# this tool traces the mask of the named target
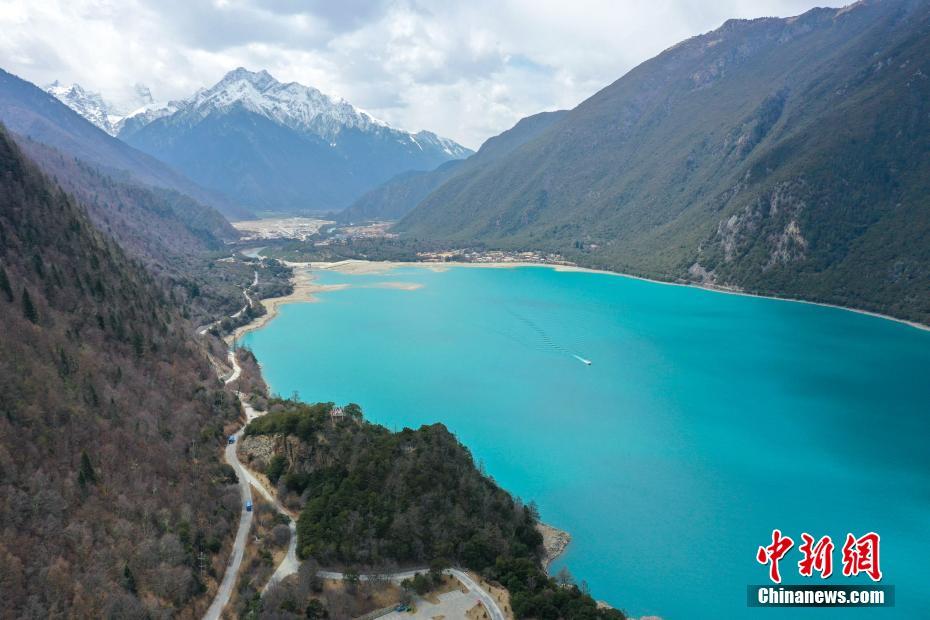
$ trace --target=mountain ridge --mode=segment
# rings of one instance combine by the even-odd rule
[[[659,279],[703,283],[765,294],[833,303],[925,322],[930,318],[930,255],[920,239],[930,225],[924,194],[930,172],[928,133],[930,6],[917,0],[864,1],[843,9],[816,9],[789,19],[730,20],[714,31],[686,40],[645,62],[573,109],[560,123],[465,182],[459,177],[438,187],[394,228],[402,234],[458,246],[476,243],[492,247],[554,251],[579,264]]]
[[[496,160],[537,136],[551,125],[559,121],[567,112],[560,110],[539,113],[522,119],[511,128],[486,140],[474,154],[463,160],[454,160],[444,163],[434,170],[423,172],[416,171],[402,173],[363,195],[339,215],[340,221],[389,220],[399,219],[411,211],[434,190],[454,177],[461,175],[474,174],[477,169],[490,165]]]

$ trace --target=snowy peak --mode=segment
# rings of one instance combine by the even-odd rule
[[[146,107],[150,107],[156,104],[150,89],[145,84],[137,83],[133,88],[135,96],[135,103],[134,108]]]
[[[216,112],[224,112],[238,106],[261,115],[294,130],[316,134],[327,139],[333,139],[343,128],[355,128],[365,131],[372,131],[382,127],[387,128],[386,124],[357,109],[343,100],[335,100],[314,88],[301,85],[295,82],[281,83],[266,71],[252,72],[240,67],[228,73],[213,87],[199,92],[179,105],[179,120],[196,121]]]
[[[118,133],[126,117],[144,113],[150,113],[152,109],[157,108],[149,88],[142,84],[136,84],[122,106],[118,106],[107,100],[99,93],[86,90],[76,83],[66,87],[57,80],[45,87],[46,92],[54,96],[66,105],[99,128],[114,136]]]
[[[238,82],[247,82],[253,85],[257,89],[262,91],[278,83],[266,70],[255,72],[250,71],[242,67],[229,71],[214,88],[218,87],[222,87],[229,84],[234,84]]]
[[[450,139],[439,136],[432,132],[423,130],[411,136],[414,141],[422,148],[423,144],[432,145],[448,154],[451,159],[463,159],[471,155],[474,152]]]
[[[70,108],[95,125],[110,134],[115,136],[115,129],[110,119],[110,107],[99,93],[86,91],[78,84],[73,84],[69,87],[62,84],[57,80],[45,88],[46,92],[54,96]]]
[[[468,157],[473,152],[451,140],[427,131],[413,133],[393,128],[342,99],[333,98],[312,87],[302,85],[296,82],[281,83],[265,70],[255,72],[239,67],[229,72],[211,88],[198,90],[189,98],[157,106],[150,89],[142,84],[136,84],[120,106],[103,99],[100,93],[87,91],[78,84],[67,86],[55,81],[44,89],[96,126],[112,135],[127,139],[154,121],[164,118],[172,125],[192,126],[213,114],[222,114],[240,108],[264,116],[278,124],[300,133],[318,136],[336,146],[340,132],[351,129],[388,138],[406,145],[409,149],[438,151],[454,159]]]

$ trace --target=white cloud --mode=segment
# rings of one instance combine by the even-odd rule
[[[533,0],[473,0],[465,4],[435,0],[379,1],[202,0],[6,0],[0,4],[0,67],[42,85],[55,79],[79,83],[119,103],[129,97],[134,83],[148,84],[158,99],[186,97],[199,87],[212,84],[233,67],[265,68],[280,79],[299,81],[348,100],[392,124],[412,130],[429,129],[474,147],[528,114],[573,106],[653,55],[683,39],[717,27],[728,18],[797,14],[815,5],[814,0],[579,0],[570,2]]]

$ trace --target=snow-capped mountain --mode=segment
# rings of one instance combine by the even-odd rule
[[[69,87],[62,84],[57,80],[45,87],[46,91],[54,96],[89,121],[113,136],[116,132],[110,119],[111,108],[98,93],[86,91],[78,84],[73,84]]]
[[[117,121],[114,125],[115,135],[124,140],[150,123],[158,119],[175,113],[178,109],[174,101],[164,106],[160,106],[153,104],[146,105],[139,108]]]
[[[389,127],[386,123],[355,107],[343,99],[334,99],[318,90],[295,82],[280,83],[266,71],[252,72],[240,67],[228,73],[220,82],[208,89],[202,89],[186,100],[172,102],[163,108],[148,109],[141,114],[138,129],[159,118],[170,116],[173,124],[195,124],[212,114],[227,111],[237,106],[265,117],[285,127],[301,132],[311,133],[334,141],[342,130],[357,129],[363,132],[387,132],[417,148],[438,148],[454,159],[466,157],[473,152],[455,142],[427,131],[422,131],[415,134]]]
[[[266,71],[253,72],[239,68],[228,73],[217,84],[159,109],[150,108],[120,122],[118,137],[180,169],[203,184],[247,201],[255,209],[293,212],[341,209],[372,187],[405,170],[429,170],[448,160],[467,157],[471,151],[455,142],[427,131],[412,133],[394,128],[343,100],[330,97],[316,89],[293,82],[280,83]]]
[[[119,132],[127,117],[150,113],[154,109],[163,109],[155,103],[149,88],[142,84],[135,85],[129,98],[120,105],[115,104],[103,98],[100,93],[88,91],[76,83],[66,87],[57,80],[45,87],[46,92],[51,94],[99,128],[114,136]]]

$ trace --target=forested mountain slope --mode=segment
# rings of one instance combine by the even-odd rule
[[[27,138],[20,137],[16,140],[28,156],[63,189],[80,201],[97,229],[113,239],[132,258],[140,260],[149,272],[158,278],[160,286],[170,294],[172,303],[197,324],[207,323],[219,316],[233,313],[243,306],[242,287],[252,281],[254,268],[262,273],[262,284],[271,284],[274,277],[260,265],[249,267],[238,262],[216,260],[228,255],[224,242],[238,238],[238,233],[217,211],[175,191],[141,184],[129,178],[114,178],[94,166]]]
[[[574,109],[557,125],[464,183],[446,183],[431,194],[395,228],[407,234],[458,245],[479,242],[498,247],[555,250],[582,264],[664,279],[713,283],[758,292],[838,303],[930,322],[930,47],[930,4],[924,0],[866,0],[842,9],[815,9],[798,17],[729,21],[717,30],[680,43],[633,70]]]
[[[19,138],[18,143],[28,157],[70,194],[81,200],[98,227],[117,239],[123,248],[152,259],[164,259],[167,254],[190,254],[221,249],[225,242],[238,239],[239,234],[219,212],[196,202],[187,195],[168,189],[143,185],[130,179],[115,177],[90,164],[28,138]]]
[[[4,617],[198,617],[208,602],[202,595],[226,561],[221,548],[238,516],[238,493],[217,458],[223,423],[238,416],[238,406],[217,382],[215,372],[153,277],[92,225],[81,206],[41,174],[0,126],[0,402],[0,591]],[[203,574],[197,557],[203,551]]]
[[[403,173],[368,192],[339,214],[339,220],[346,222],[359,222],[369,220],[393,220],[401,218],[411,211],[434,190],[451,179],[459,177],[468,178],[475,175],[498,159],[539,135],[563,117],[567,111],[542,112],[522,119],[512,128],[487,140],[476,153],[464,160],[455,160],[445,163],[434,170]]]
[[[64,153],[96,166],[111,176],[128,176],[136,182],[173,190],[185,194],[207,206],[218,209],[229,217],[244,218],[251,214],[235,201],[205,189],[158,160],[109,135],[50,94],[35,85],[0,69],[0,121],[12,132],[50,146]]]

